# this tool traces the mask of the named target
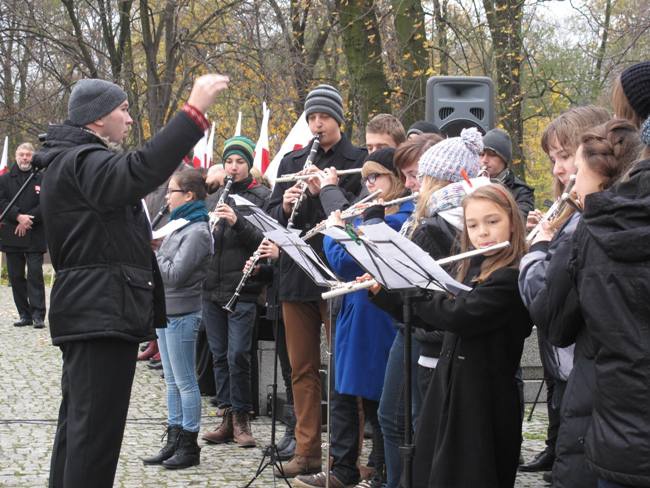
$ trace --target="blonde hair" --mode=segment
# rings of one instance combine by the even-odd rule
[[[415,210],[413,214],[413,224],[409,231],[409,236],[411,236],[423,218],[426,217],[429,205],[429,201],[433,193],[449,185],[452,182],[437,179],[427,175],[425,175],[420,186],[418,199]]]
[[[491,256],[486,257],[482,263],[479,275],[471,279],[477,283],[481,283],[488,279],[491,274],[499,269],[507,267],[516,268],[527,250],[525,236],[525,227],[516,202],[507,188],[497,182],[479,188],[464,198],[462,205],[464,212],[470,202],[482,199],[492,202],[501,208],[507,214],[512,231],[510,237],[510,246],[503,249]],[[465,218],[461,238],[461,252],[466,252],[472,248]],[[471,259],[465,259],[458,265],[457,280],[464,281],[467,277]]]
[[[384,201],[388,201],[396,199],[403,195],[405,189],[403,181],[394,173],[384,166],[372,160],[367,160],[362,167],[362,177],[366,178],[369,175],[375,173],[389,176],[390,180],[390,188],[386,193],[382,193],[380,196]],[[398,211],[397,207],[392,206],[386,208],[386,214],[389,215]]]

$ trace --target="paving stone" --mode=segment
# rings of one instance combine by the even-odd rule
[[[3,381],[0,405],[0,487],[34,488],[47,486],[50,456],[60,398],[61,355],[59,349],[51,345],[48,329],[16,328],[11,325],[18,317],[14,307],[10,288],[0,285],[0,377]],[[200,466],[178,471],[170,471],[158,466],[144,466],[139,458],[158,452],[165,419],[165,386],[159,372],[149,370],[143,362],[137,368],[122,449],[114,486],[121,488],[139,488],[145,486],[156,486],[170,488],[201,487],[242,487],[249,481],[258,468],[261,458],[261,449],[243,449],[232,444],[219,446],[203,445]],[[539,405],[531,422],[524,422],[523,456],[528,461],[544,447],[546,423],[545,406]],[[270,441],[271,426],[269,417],[259,417],[252,424],[254,434],[260,444]],[[203,406],[202,431],[212,429],[220,420],[214,416],[215,410],[204,397]],[[540,474],[522,474],[518,476],[516,488],[545,486]],[[251,487],[287,486],[281,479],[274,482],[271,469],[267,468]],[[364,445],[363,460],[368,459],[369,441]],[[280,426],[279,435],[285,430]]]

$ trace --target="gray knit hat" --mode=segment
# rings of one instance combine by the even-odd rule
[[[493,151],[509,166],[512,161],[512,145],[510,136],[507,132],[499,128],[495,128],[487,132],[483,138],[484,149],[489,149]]]
[[[111,82],[99,79],[82,79],[75,83],[70,96],[68,104],[68,120],[77,125],[82,126],[95,121],[110,113],[128,98],[125,91],[117,85]]]
[[[340,93],[337,89],[330,85],[325,84],[321,84],[309,92],[305,100],[305,114],[308,119],[311,113],[325,113],[331,116],[337,121],[339,125],[343,123],[344,118],[343,101]]]
[[[446,139],[429,148],[421,157],[418,164],[418,177],[429,176],[443,181],[456,182],[462,179],[461,170],[465,170],[470,178],[477,176],[480,169],[479,155],[483,148],[482,135],[475,127],[462,129],[460,136]]]

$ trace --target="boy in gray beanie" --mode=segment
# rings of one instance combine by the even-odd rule
[[[73,124],[79,126],[84,126],[97,120],[110,113],[127,99],[127,94],[122,88],[111,82],[99,79],[82,79],[75,83],[68,104],[68,120]]]
[[[528,213],[534,209],[534,190],[514,174],[510,167],[512,162],[512,143],[509,135],[506,131],[496,128],[487,132],[483,138],[483,142],[484,148],[480,155],[480,166],[486,170],[490,178],[499,182],[508,188],[515,199],[522,215],[526,219]]]

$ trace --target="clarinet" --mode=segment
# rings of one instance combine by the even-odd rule
[[[233,179],[231,176],[227,176],[225,179],[226,182],[224,190],[219,199],[215,207],[215,209],[221,205],[225,203],[229,195],[231,187],[233,183]],[[219,218],[215,216],[215,212],[210,212],[210,232],[213,233],[220,220]]]
[[[291,229],[295,227],[294,221],[298,213],[298,209],[304,200],[307,192],[308,185],[306,181],[300,180],[301,195],[300,195],[294,204],[292,211],[288,220],[287,228]],[[320,145],[320,136],[318,133],[314,138],[309,154],[303,166],[303,171],[312,166],[318,149]]]
[[[159,210],[152,221],[151,222],[151,229],[154,230],[160,221],[163,217],[164,216],[169,213],[169,206],[165,203],[164,203]]]
[[[235,290],[233,295],[227,304],[222,308],[231,313],[233,313],[236,305],[240,296],[240,294],[248,279],[252,274],[255,267],[259,261],[261,253],[258,248],[251,257],[251,265],[247,268],[242,277]]]

